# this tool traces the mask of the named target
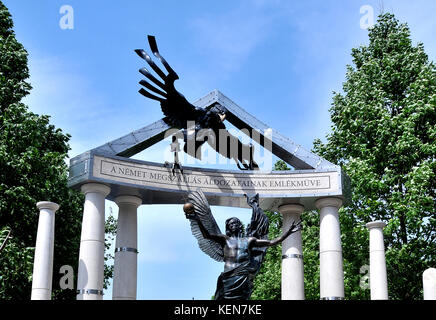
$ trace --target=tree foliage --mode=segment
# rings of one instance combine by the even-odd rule
[[[53,299],[70,299],[75,297],[75,290],[61,290],[59,284],[60,277],[59,270],[62,265],[71,265],[77,272],[78,254],[80,242],[82,209],[84,200],[83,195],[67,187],[68,168],[65,162],[69,148],[68,143],[70,136],[49,123],[49,116],[35,114],[29,111],[27,106],[21,103],[21,99],[29,93],[31,87],[27,80],[29,76],[26,50],[15,38],[12,19],[6,7],[0,1],[0,230],[0,244],[5,244],[0,254],[0,299],[30,299],[33,264],[33,258],[39,214],[36,203],[43,200],[57,202],[61,208],[56,212],[53,278]],[[6,239],[10,231],[11,237]],[[108,276],[112,275],[109,269]]]
[[[351,179],[352,196],[351,203],[339,210],[343,256],[345,299],[369,299],[369,288],[364,281],[368,269],[363,268],[369,264],[369,233],[365,225],[369,221],[382,220],[388,223],[384,230],[389,294],[389,299],[422,299],[422,274],[425,269],[436,266],[436,222],[435,215],[436,165],[436,69],[434,63],[429,61],[422,44],[412,45],[408,24],[400,23],[391,13],[380,15],[377,22],[369,31],[369,44],[352,50],[353,66],[348,66],[342,93],[334,92],[331,109],[332,131],[327,137],[327,142],[323,143],[318,139],[314,141],[314,152],[334,163],[339,164]],[[315,211],[302,213],[305,290],[306,299],[319,299],[319,216]],[[269,248],[266,260],[255,282],[253,299],[280,299],[281,248]],[[281,227],[281,215],[268,213],[272,223],[270,237],[278,235]],[[289,170],[282,160],[275,165],[276,170]]]
[[[412,45],[408,24],[400,23],[391,13],[380,15],[375,26],[369,30],[369,44],[352,50],[353,66],[347,66],[346,81],[343,85],[343,93],[334,93],[332,106],[330,110],[333,126],[325,144],[317,139],[314,144],[314,151],[329,160],[340,165],[351,178],[352,190],[352,203],[341,210],[341,227],[343,232],[344,260],[354,265],[354,271],[368,261],[367,255],[359,255],[356,250],[367,250],[368,233],[363,224],[375,220],[382,220],[388,223],[384,231],[388,274],[389,292],[390,299],[422,299],[422,272],[427,268],[435,265],[436,237],[435,203],[436,171],[436,69],[434,63],[429,61],[422,44]],[[352,289],[350,298],[363,296]],[[357,280],[350,283],[356,289]],[[351,278],[348,273],[346,280]]]
[[[305,295],[306,299],[313,300],[319,299],[319,214],[315,211],[305,211],[301,216],[303,226],[302,237]],[[255,300],[281,300],[281,274],[282,248],[281,244],[276,246],[268,248],[264,263],[255,279],[253,292],[251,298]],[[281,213],[265,211],[270,221],[269,236],[270,239],[276,238],[282,234],[282,217]],[[291,170],[284,161],[280,160],[273,166],[275,171]]]

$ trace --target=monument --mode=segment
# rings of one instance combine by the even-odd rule
[[[75,157],[70,160],[69,186],[85,193],[77,286],[77,299],[102,299],[103,292],[105,199],[114,201],[119,207],[113,287],[113,299],[136,299],[137,261],[137,208],[143,204],[172,204],[185,205],[188,198],[194,209],[186,207],[187,217],[200,233],[218,236],[222,245],[215,253],[230,266],[231,254],[220,256],[225,250],[224,239],[229,239],[239,232],[237,219],[229,220],[230,235],[219,236],[220,232],[212,233],[198,211],[197,205],[203,204],[233,207],[253,208],[253,215],[263,221],[261,210],[274,210],[282,213],[284,236],[276,241],[282,241],[282,299],[304,299],[304,275],[301,234],[297,225],[303,210],[320,209],[320,299],[344,299],[342,256],[338,210],[349,197],[349,181],[339,166],[333,164],[304,148],[258,120],[219,91],[214,90],[191,104],[174,89],[174,81],[179,77],[160,54],[153,37],[148,37],[151,50],[165,68],[166,73],[155,64],[145,50],[136,50],[137,54],[145,59],[160,80],[143,67],[140,71],[150,82],[141,79],[141,94],[147,97],[160,102],[165,118]],[[181,165],[178,158],[178,138],[184,141],[183,151],[198,159],[201,155],[201,147],[206,141],[217,153],[235,161],[238,170],[222,170]],[[260,171],[252,144],[245,144],[226,130],[225,120],[246,134],[255,142],[294,168],[288,171]],[[135,160],[130,157],[165,139],[173,136],[174,165]],[[244,271],[244,275],[241,279],[225,274],[218,282],[217,298],[228,295],[232,281],[247,281],[244,293],[235,293],[235,297],[248,298],[252,276],[256,273],[255,258]],[[265,231],[247,228],[248,233],[242,237],[248,241],[240,246],[250,246],[252,256],[261,261],[263,246],[270,240],[265,239]],[[251,201],[249,205],[246,194]]]

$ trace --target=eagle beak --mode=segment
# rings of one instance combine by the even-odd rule
[[[226,115],[224,112],[223,114],[219,114],[219,115],[221,122],[224,122],[225,118],[226,120]]]

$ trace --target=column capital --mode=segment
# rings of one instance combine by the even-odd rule
[[[278,211],[283,215],[283,214],[296,213],[301,214],[304,210],[304,206],[299,204],[283,204],[278,207]]]
[[[366,226],[368,229],[377,228],[383,229],[387,224],[385,222],[378,220],[380,221],[373,221],[366,224]]]
[[[103,195],[105,197],[110,193],[111,189],[106,185],[98,183],[88,183],[81,186],[81,192],[85,194],[85,195],[88,193],[99,193]]]
[[[121,204],[131,204],[136,206],[137,207],[141,205],[142,203],[142,199],[136,196],[127,195],[123,195],[121,196],[117,196],[114,201],[118,206]]]
[[[436,300],[436,269],[434,268],[429,268],[424,271],[422,275],[423,287],[423,299],[426,300]]]
[[[40,210],[46,209],[51,210],[54,212],[56,212],[59,208],[60,206],[57,204],[53,202],[45,201],[41,201],[36,204],[37,208]]]
[[[316,199],[315,206],[319,209],[326,207],[334,207],[338,209],[342,206],[343,201],[339,198],[331,197],[328,197],[324,198]]]
[[[428,280],[436,283],[436,268],[427,268],[423,273],[423,278],[424,280]]]

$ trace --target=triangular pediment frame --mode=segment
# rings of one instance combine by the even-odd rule
[[[269,142],[272,147],[271,153],[290,165],[296,170],[340,170],[339,166],[333,164],[321,157],[311,152],[268,126],[243,109],[219,91],[214,89],[213,91],[193,103],[197,107],[206,108],[215,103],[219,103],[226,111],[226,120],[239,129],[257,130],[258,134],[259,140],[268,139],[264,134],[269,129],[271,133]],[[165,132],[172,128],[161,119],[149,125],[91,150],[93,153],[110,156],[131,157],[159,142],[165,138]],[[255,141],[261,144],[260,141]]]

